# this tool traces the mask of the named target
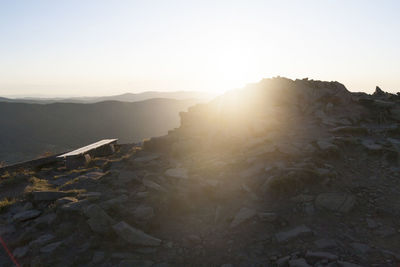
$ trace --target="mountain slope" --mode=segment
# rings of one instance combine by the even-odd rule
[[[15,103],[0,103],[0,124],[2,129],[0,133],[0,161],[12,162],[30,159],[46,151],[59,152],[93,142],[108,137],[119,138],[121,143],[136,142],[148,137],[165,134],[170,129],[179,125],[178,113],[198,102],[194,100],[152,99],[134,103],[111,101],[92,104],[82,104],[60,103],[44,105]]]

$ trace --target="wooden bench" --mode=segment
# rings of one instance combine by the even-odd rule
[[[111,154],[115,152],[115,145],[119,139],[105,139],[86,146],[64,154],[58,156],[57,158],[60,160],[65,160],[66,167],[72,169],[86,164],[91,158],[96,157],[106,156]]]

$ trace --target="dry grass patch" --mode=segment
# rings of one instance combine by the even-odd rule
[[[5,211],[12,205],[16,202],[16,199],[14,198],[3,198],[0,202],[0,213],[4,212]]]
[[[27,178],[32,174],[32,172],[24,171],[22,172],[14,172],[12,173],[6,172],[1,176],[0,177],[0,185],[3,186],[12,185],[17,184],[22,182],[26,182]]]
[[[34,191],[38,191],[57,190],[54,188],[52,188],[51,184],[49,184],[47,180],[41,179],[34,177],[33,177],[29,179],[29,181],[31,184],[26,187],[24,191],[25,193],[29,193]]]

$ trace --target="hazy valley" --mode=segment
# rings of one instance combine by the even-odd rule
[[[184,100],[166,99],[157,98],[136,102],[129,102],[109,101],[90,104],[59,103],[49,104],[33,104],[0,102],[0,162],[13,163],[33,159],[47,152],[58,153],[73,149],[104,138],[119,138],[121,143],[139,142],[146,138],[166,134],[169,129],[179,126],[179,112],[183,111],[200,101],[192,98]]]

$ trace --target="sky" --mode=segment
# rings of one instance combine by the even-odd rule
[[[79,96],[110,95],[128,92],[196,90],[210,92],[221,92],[277,75],[294,79],[303,78],[341,82],[351,91],[373,92],[377,85],[388,92],[400,92],[400,1],[312,0],[246,1],[201,1],[67,0],[61,1],[45,0],[0,0],[0,96]]]

